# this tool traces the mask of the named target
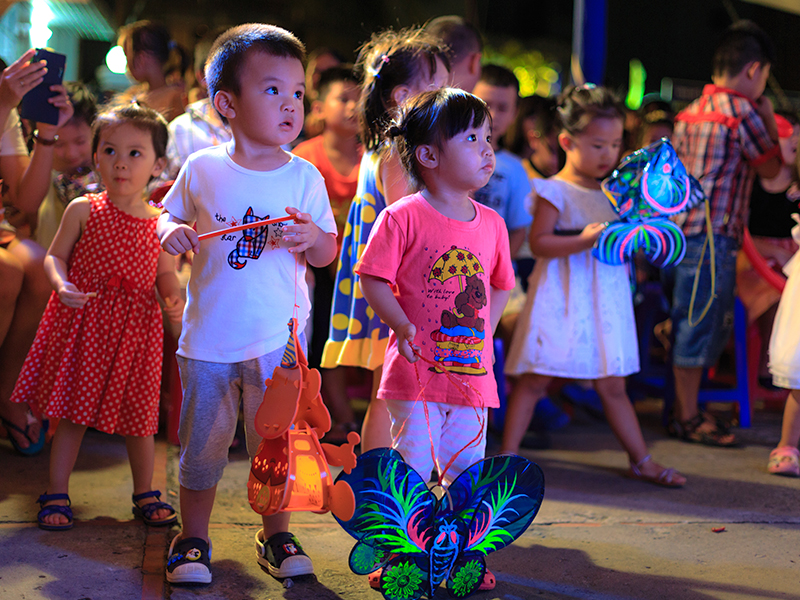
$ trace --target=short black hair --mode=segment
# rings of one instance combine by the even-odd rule
[[[416,160],[416,151],[419,146],[431,144],[441,149],[446,141],[471,127],[481,127],[485,121],[491,122],[491,117],[488,107],[484,101],[472,94],[456,88],[440,88],[418,94],[394,111],[394,118],[386,132],[386,137],[391,140],[396,148],[405,172],[412,185],[420,187],[422,183],[422,173]]]
[[[149,107],[136,101],[115,104],[105,107],[97,116],[93,125],[92,156],[97,152],[102,131],[125,124],[129,124],[150,134],[157,159],[166,157],[166,151],[169,138],[168,125],[166,120],[160,113]]]
[[[343,64],[338,66],[332,67],[325,70],[321,73],[317,87],[318,97],[319,100],[324,100],[332,84],[338,82],[346,82],[358,86],[359,80],[355,72],[352,64]]]
[[[460,16],[452,15],[438,17],[429,22],[425,28],[428,32],[437,37],[448,47],[451,64],[458,63],[468,55],[475,52],[483,52],[483,41],[480,33],[476,27]]]
[[[482,67],[479,81],[495,87],[513,87],[519,95],[519,81],[513,71],[507,68],[497,64],[485,64]]]
[[[71,124],[76,125],[82,122],[91,127],[92,127],[97,114],[97,102],[95,97],[86,85],[80,82],[67,82],[65,85],[67,93],[74,110],[73,115],[67,124]]]
[[[186,51],[175,42],[166,26],[156,21],[141,20],[121,27],[118,39],[130,39],[132,52],[136,54],[143,52],[149,53],[156,57],[165,74],[176,70],[182,75],[190,67],[190,60]]]
[[[776,46],[766,32],[753,22],[748,20],[740,20],[729,27],[716,46],[713,57],[713,76],[736,76],[750,63],[754,61],[774,66],[777,58]]]
[[[253,51],[259,51],[276,57],[297,59],[304,67],[306,56],[305,45],[290,32],[277,26],[258,23],[249,23],[230,28],[217,38],[210,52],[205,71],[209,99],[213,102],[216,93],[223,89],[238,95],[241,91],[240,82],[241,70],[247,54]]]

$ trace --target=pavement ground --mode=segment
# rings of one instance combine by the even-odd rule
[[[708,600],[763,599],[800,600],[800,479],[782,478],[766,473],[767,456],[779,437],[780,413],[756,412],[753,428],[740,431],[744,446],[732,450],[683,443],[666,436],[659,419],[660,402],[648,401],[636,404],[654,459],[680,470],[690,480],[684,489],[667,489],[623,477],[628,461],[605,423],[577,410],[570,426],[552,434],[552,449],[522,452],[545,470],[545,501],[531,528],[513,545],[487,557],[498,582],[495,590],[474,595],[477,600],[494,600],[587,598],[597,600],[652,599]],[[70,487],[76,525],[70,532],[48,532],[37,529],[35,500],[46,488],[49,447],[38,457],[24,458],[14,453],[8,441],[0,439],[0,600],[187,600],[326,599],[379,600],[380,594],[369,589],[366,578],[350,573],[346,559],[354,542],[329,515],[294,513],[291,526],[315,564],[316,577],[296,579],[289,588],[264,573],[255,560],[254,540],[261,518],[247,504],[246,487],[249,465],[246,454],[234,451],[219,488],[211,523],[213,583],[206,587],[182,588],[166,584],[164,577],[165,550],[178,528],[150,528],[132,518],[130,476],[123,438],[90,431],[86,437]],[[177,509],[177,448],[158,440],[155,485]],[[435,598],[449,597],[442,589]]]

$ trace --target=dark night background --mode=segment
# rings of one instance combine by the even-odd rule
[[[514,38],[525,48],[540,50],[567,70],[572,36],[573,0],[271,0],[267,2],[248,0],[107,0],[114,26],[142,18],[159,20],[168,25],[179,42],[190,48],[199,35],[211,28],[251,21],[271,22],[292,30],[312,49],[321,45],[333,47],[348,56],[374,31],[390,26],[397,27],[423,23],[430,18],[444,14],[458,14],[474,21],[494,48]],[[750,18],[767,30],[778,47],[779,59],[772,72],[785,90],[800,90],[800,61],[792,40],[800,29],[800,16],[738,0],[674,0],[659,2],[648,0],[607,0],[608,20],[607,84],[620,89],[627,85],[630,58],[640,58],[648,74],[646,91],[658,91],[662,77],[709,82],[711,57],[715,41],[730,23],[729,9],[733,9],[741,18]]]

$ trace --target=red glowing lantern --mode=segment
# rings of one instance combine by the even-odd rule
[[[274,369],[273,378],[266,380],[264,399],[256,415],[255,429],[263,439],[253,460],[248,483],[248,499],[253,510],[262,515],[271,515],[283,511],[333,512],[337,517],[345,521],[351,518],[355,509],[355,499],[351,486],[342,480],[334,484],[329,466],[341,466],[348,475],[356,464],[355,446],[361,439],[355,431],[348,434],[346,443],[341,446],[320,443],[319,439],[331,429],[331,417],[320,396],[321,378],[317,369],[309,369],[307,360],[297,341],[297,320],[293,318],[289,323],[289,339],[280,365]]]

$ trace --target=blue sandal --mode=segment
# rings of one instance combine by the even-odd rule
[[[132,496],[133,505],[132,511],[135,517],[140,518],[149,526],[165,526],[175,523],[177,519],[177,515],[174,509],[170,504],[160,501],[161,493],[158,489],[140,494]],[[161,509],[167,509],[173,513],[164,519],[156,519],[152,518],[153,513]],[[138,502],[144,499],[155,497],[157,501],[139,506]]]
[[[40,529],[51,531],[59,531],[68,530],[73,527],[73,514],[71,508],[71,502],[68,494],[59,493],[61,494],[41,494],[37,501],[40,504],[41,508],[37,515],[38,525]],[[68,522],[64,524],[51,524],[44,521],[44,517],[58,513],[67,518]],[[68,504],[66,506],[62,505],[54,505],[44,506],[44,504],[56,500],[67,500]]]
[[[45,442],[45,436],[48,429],[49,421],[44,419],[41,423],[39,437],[36,441],[32,440],[29,434],[32,423],[30,421],[26,422],[25,430],[7,419],[0,417],[0,421],[4,427],[8,430],[8,437],[16,451],[23,456],[29,457],[38,455],[43,450]],[[29,443],[28,447],[22,448],[16,438],[11,434],[11,429],[27,439]]]

